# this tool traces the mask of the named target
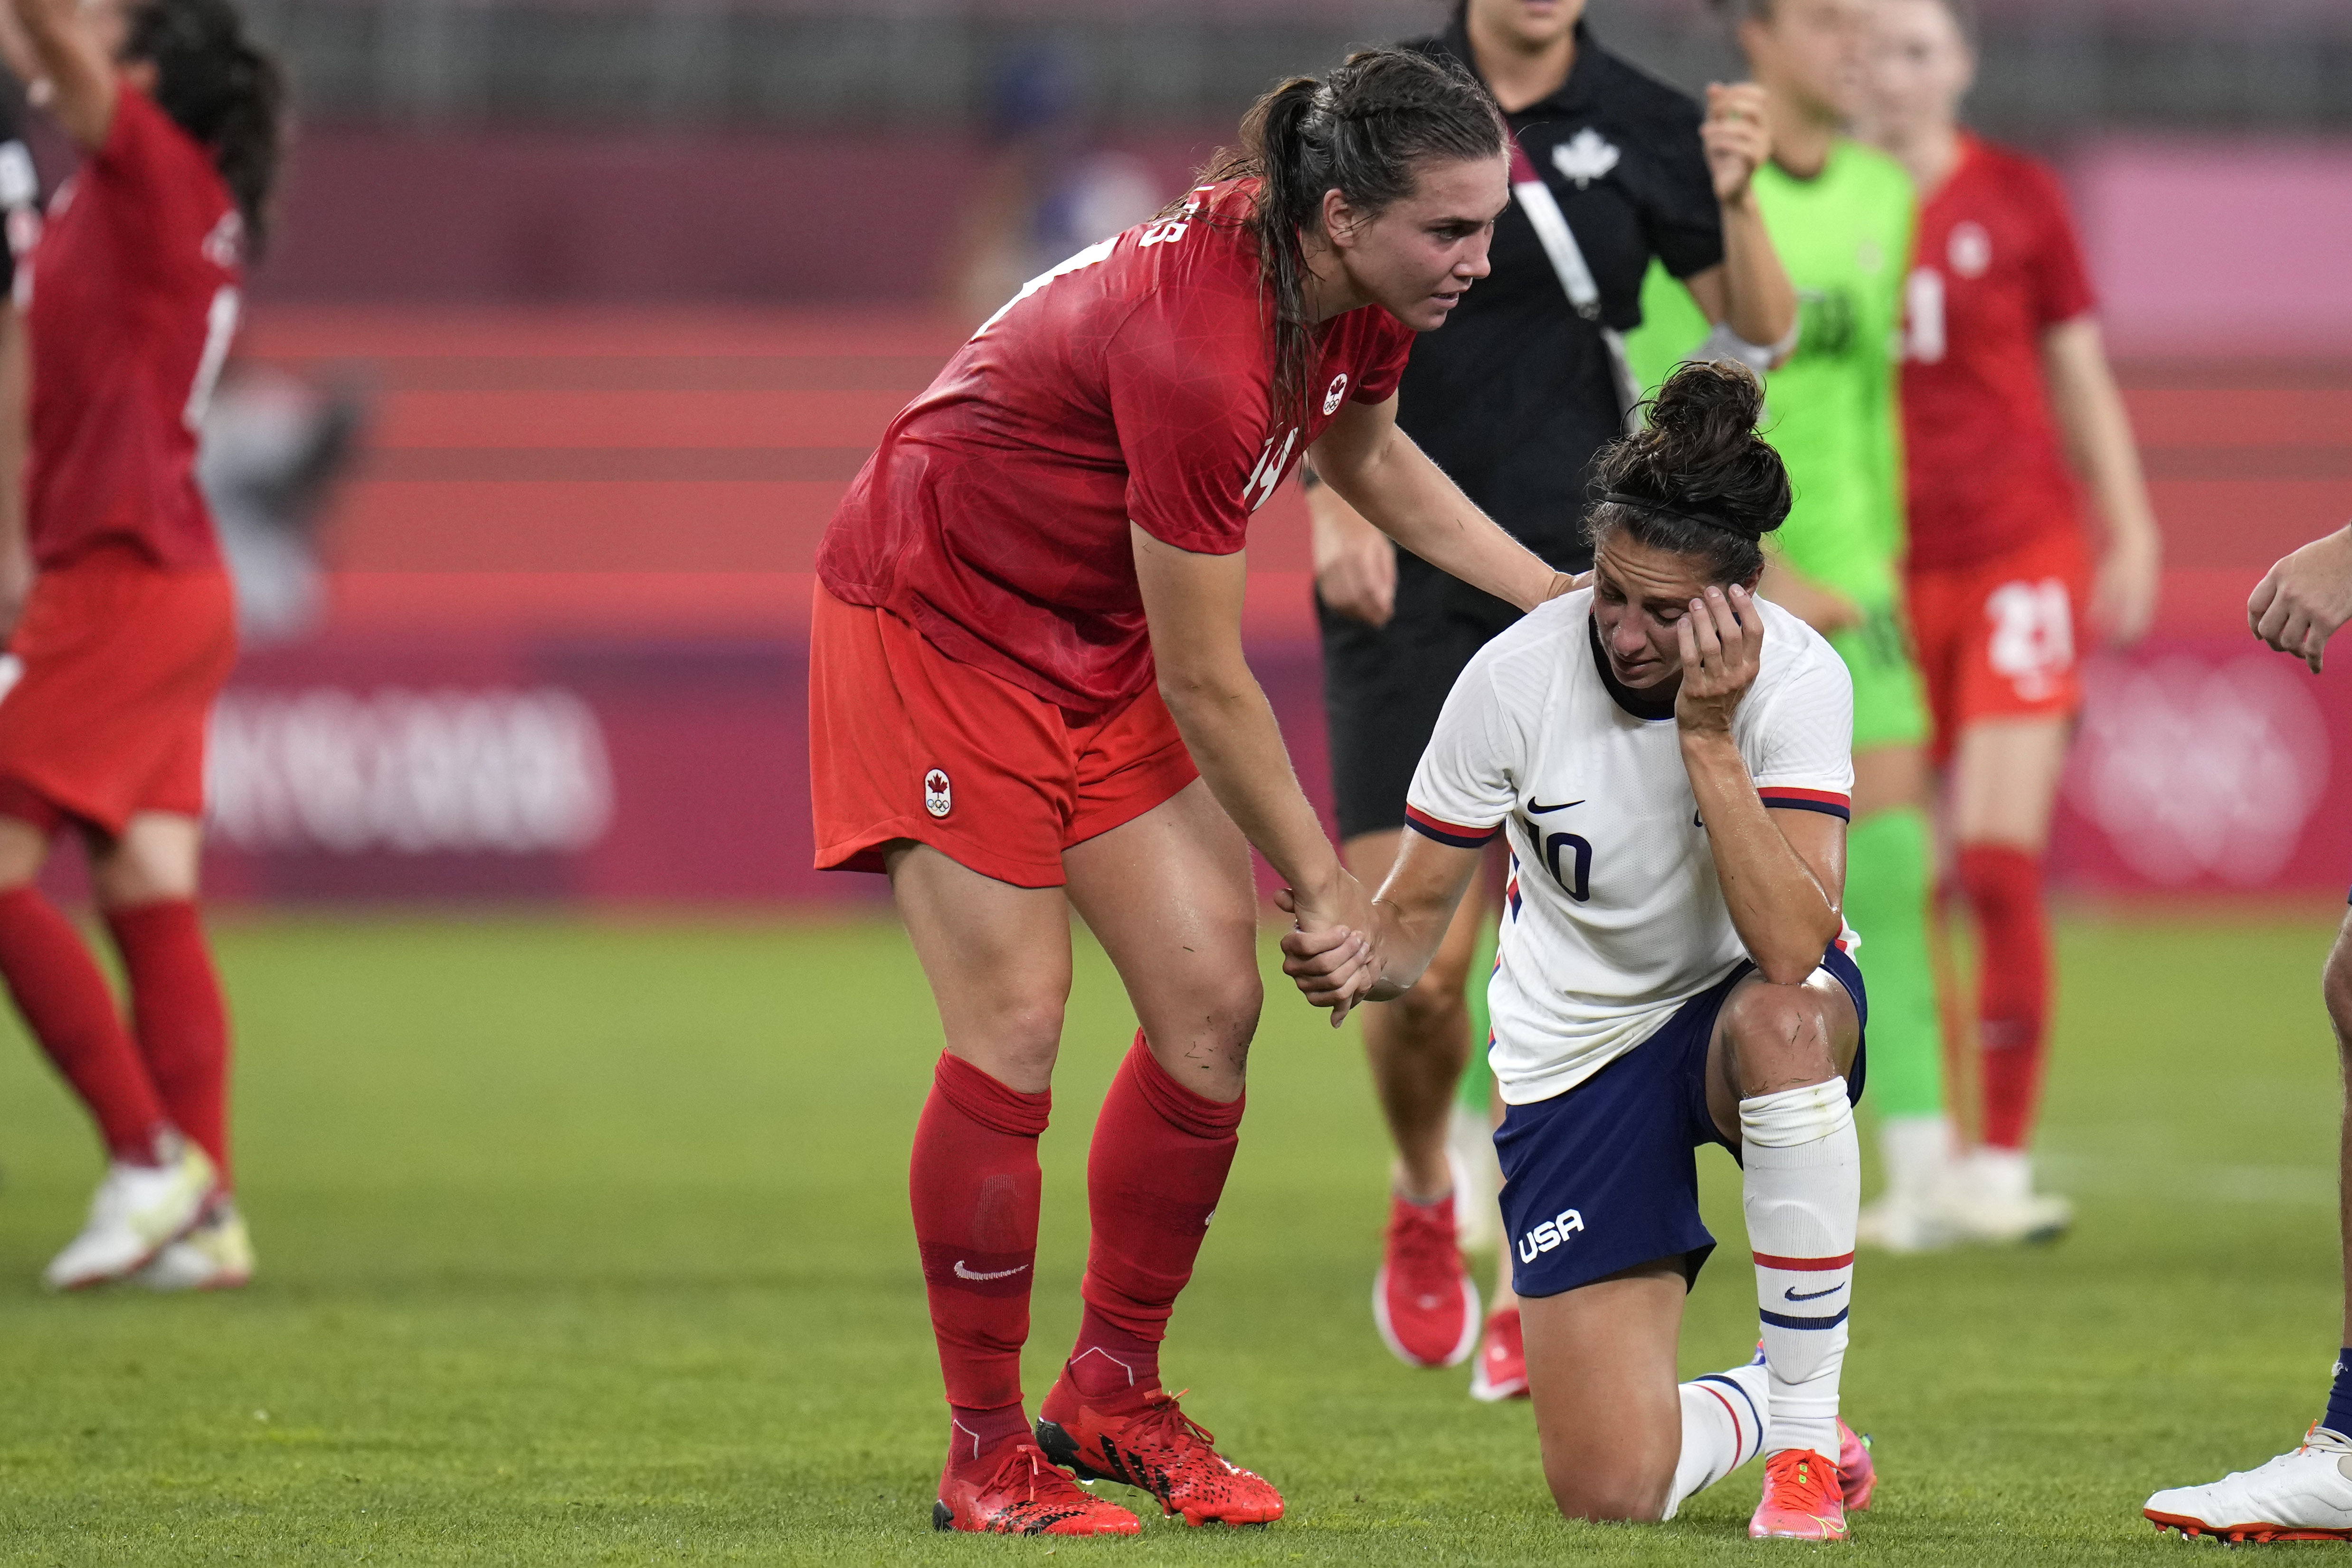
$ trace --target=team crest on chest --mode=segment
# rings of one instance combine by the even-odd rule
[[[1954,226],[1948,239],[1948,260],[1952,271],[1959,277],[1972,279],[1983,276],[1990,268],[1992,257],[1992,242],[1989,231],[1982,226],[1972,221],[1963,221]]]
[[[1616,167],[1622,157],[1620,150],[1603,138],[1597,131],[1589,126],[1579,132],[1575,137],[1556,146],[1552,153],[1552,162],[1559,173],[1582,190],[1593,180],[1606,176]]]
[[[951,782],[943,770],[934,767],[927,772],[923,777],[924,803],[927,812],[935,818],[946,818],[952,809]]]
[[[1335,376],[1328,388],[1322,405],[1322,415],[1327,417],[1334,415],[1345,398],[1349,379],[1347,374],[1343,372]]]

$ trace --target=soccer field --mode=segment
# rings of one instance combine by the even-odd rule
[[[243,1190],[264,1268],[252,1290],[215,1300],[41,1296],[37,1268],[73,1230],[97,1166],[83,1122],[14,1029],[0,1060],[0,1558],[12,1562],[938,1562],[1043,1557],[1048,1542],[935,1537],[928,1521],[944,1434],[905,1195],[905,1153],[938,1037],[920,975],[895,926],[488,921],[225,924],[223,954],[242,1032]],[[2147,1491],[2260,1462],[2290,1442],[2324,1401],[2336,1310],[2332,1175],[2337,1095],[2315,976],[2329,931],[2326,921],[2070,922],[2046,1145],[2053,1184],[2081,1200],[2078,1234],[2049,1250],[1864,1262],[1846,1378],[1848,1416],[1875,1438],[1884,1484],[1844,1552],[1859,1561],[2097,1563],[2170,1551],[2137,1515]],[[1140,1541],[1057,1543],[1124,1562],[1727,1562],[1799,1551],[1744,1539],[1760,1471],[1750,1466],[1659,1529],[1563,1525],[1543,1494],[1528,1408],[1474,1405],[1464,1372],[1408,1372],[1382,1351],[1367,1310],[1383,1212],[1383,1152],[1356,1042],[1271,986],[1240,1159],[1165,1363],[1227,1451],[1283,1487],[1289,1517],[1268,1531],[1195,1532],[1153,1521]],[[1091,1114],[1133,1027],[1108,965],[1083,941],[1048,1170],[1029,1391],[1041,1396],[1074,1331],[1086,1227],[1080,1176]],[[1733,1166],[1703,1153],[1710,1223],[1727,1244],[1693,1296],[1684,1364],[1693,1373],[1744,1358],[1756,1334]]]

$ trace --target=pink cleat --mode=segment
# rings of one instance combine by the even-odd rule
[[[1853,1432],[1841,1418],[1838,1423],[1840,1444],[1838,1477],[1845,1510],[1850,1512],[1866,1511],[1869,1508],[1877,1479],[1869,1439]]]
[[[1761,1500],[1750,1521],[1749,1534],[1753,1539],[1845,1540],[1848,1533],[1839,1477],[1820,1455],[1809,1448],[1790,1448],[1769,1455]]]

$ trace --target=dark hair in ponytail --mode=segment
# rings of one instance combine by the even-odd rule
[[[283,73],[275,58],[252,42],[230,0],[144,0],[131,15],[122,58],[150,62],[157,68],[156,101],[169,118],[209,151],[242,216],[250,251],[257,255],[267,240],[268,199],[281,154],[286,91]]]
[[[1356,52],[1325,79],[1290,78],[1259,99],[1242,121],[1240,147],[1221,152],[1202,177],[1209,182],[1255,176],[1263,181],[1249,226],[1259,242],[1263,283],[1274,305],[1275,357],[1274,407],[1278,412],[1305,409],[1312,350],[1303,296],[1306,268],[1302,235],[1321,235],[1324,195],[1336,188],[1352,207],[1370,216],[1412,193],[1421,161],[1492,158],[1504,150],[1508,133],[1496,105],[1475,78],[1457,64],[1407,48],[1376,48]]]
[[[1596,485],[1603,493],[1588,516],[1585,531],[1596,547],[1620,530],[1643,545],[1705,559],[1710,582],[1725,584],[1749,581],[1762,567],[1761,536],[1780,527],[1793,506],[1792,489],[1780,456],[1756,431],[1764,411],[1764,389],[1752,370],[1735,361],[1685,363],[1671,375],[1647,407],[1647,426],[1604,447],[1597,463]]]

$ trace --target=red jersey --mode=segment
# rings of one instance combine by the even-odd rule
[[[26,494],[29,544],[37,565],[53,568],[105,542],[128,542],[163,567],[215,565],[219,559],[211,517],[195,481],[196,431],[237,319],[243,229],[236,206],[206,153],[142,93],[121,84],[108,140],[59,190],[19,291],[27,286],[32,389]]]
[[[2051,410],[2041,353],[2045,330],[2089,312],[2096,302],[2060,188],[2050,171],[2031,157],[1964,137],[1960,164],[1921,210],[1907,301],[1907,336],[1902,389],[1908,470],[1910,567],[1929,570],[1963,566],[2003,553],[2051,530],[2080,528],[2078,492]]]
[[[1129,521],[1160,541],[1190,552],[1227,555],[1244,549],[1249,519],[1350,397],[1379,403],[1393,395],[1414,334],[1379,307],[1358,308],[1317,328],[1305,426],[1272,411],[1272,336],[1256,244],[1246,227],[1255,181],[1202,186],[1178,218],[1145,224],[1085,250],[1026,287],[952,357],[932,385],[894,420],[831,521],[817,555],[818,576],[837,598],[898,614],[949,657],[992,673],[1077,715],[1104,714],[1149,689],[1154,679],[1129,531]]]

